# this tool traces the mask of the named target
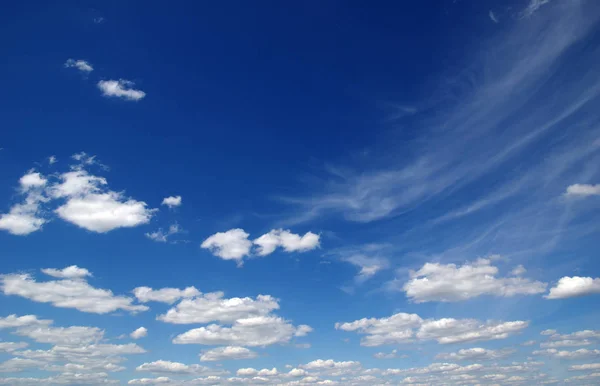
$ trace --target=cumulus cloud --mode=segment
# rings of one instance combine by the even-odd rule
[[[19,183],[20,187],[19,192],[24,198],[22,202],[11,207],[8,213],[0,214],[0,230],[4,230],[14,235],[27,235],[36,231],[40,230],[47,220],[40,216],[40,204],[48,200],[44,194],[44,189],[47,183],[47,179],[37,172],[30,171],[20,178]]]
[[[548,295],[545,297],[548,299],[561,299],[575,297],[600,293],[600,278],[582,277],[574,276],[576,277],[562,277],[558,282],[555,287],[551,288]]]
[[[0,288],[5,295],[17,295],[37,302],[48,303],[61,308],[74,308],[83,312],[102,314],[120,310],[128,311],[133,313],[148,310],[146,306],[133,304],[133,299],[129,297],[114,295],[112,291],[93,287],[81,277],[41,282],[36,281],[30,274],[7,274],[0,276]],[[60,272],[56,270],[50,272]]]
[[[496,360],[503,359],[511,355],[517,351],[513,349],[508,349],[494,350],[481,348],[475,347],[477,348],[462,349],[457,352],[445,353],[441,353],[436,355],[436,359],[449,360],[453,361],[456,360],[460,361],[465,360],[477,361],[480,360]]]
[[[233,360],[250,359],[255,358],[259,355],[257,353],[246,348],[238,346],[228,346],[224,347],[219,347],[209,350],[203,351],[200,357],[200,361],[212,361]]]
[[[8,342],[0,341],[0,353],[11,353],[16,350],[22,349],[28,346],[28,343],[24,342]]]
[[[67,68],[75,68],[80,71],[86,73],[88,73],[94,70],[91,64],[88,62],[84,60],[79,60],[69,59],[65,62],[64,66]]]
[[[238,319],[229,327],[214,324],[190,330],[173,338],[173,343],[178,344],[193,344],[254,347],[259,346],[266,346],[279,343],[288,343],[298,330],[291,324],[287,321],[279,317],[271,316],[255,316],[242,319]]]
[[[209,249],[214,255],[226,260],[235,260],[241,267],[243,258],[251,255],[251,249],[254,244],[257,248],[255,253],[259,256],[265,256],[274,252],[277,247],[281,247],[287,252],[303,252],[320,247],[320,236],[311,232],[307,232],[303,237],[288,230],[278,229],[272,230],[251,242],[249,239],[249,234],[242,229],[238,228],[223,232],[219,232],[207,238],[201,245],[202,248]]]
[[[595,357],[600,356],[600,350],[595,349],[593,350],[584,349],[580,349],[572,351],[568,351],[564,350],[560,351],[556,349],[548,349],[544,350],[538,350],[533,352],[533,355],[540,355],[553,357],[559,359],[579,359]]]
[[[318,248],[320,244],[320,236],[311,232],[308,232],[302,236],[292,233],[288,230],[278,229],[274,229],[254,240],[254,243],[257,247],[257,254],[260,256],[265,256],[274,252],[277,247],[282,247],[287,252],[302,252]]]
[[[334,328],[345,331],[355,331],[366,336],[361,339],[361,346],[377,346],[391,344],[405,343],[417,340],[423,341],[434,340],[441,344],[460,343],[489,340],[504,339],[511,335],[519,332],[528,326],[528,322],[524,321],[503,322],[497,321],[482,322],[474,319],[457,319],[449,318],[424,320],[415,314],[399,313],[387,318],[365,318],[347,323],[336,323]]]
[[[576,184],[568,186],[566,193],[567,196],[573,197],[600,196],[600,184],[595,185],[585,184]]]
[[[187,365],[182,363],[163,360],[159,360],[152,362],[143,364],[137,367],[135,371],[146,372],[150,372],[156,374],[166,374],[189,375],[217,375],[226,373],[225,371],[212,369],[201,365],[195,364]]]
[[[411,273],[411,279],[404,285],[403,289],[411,300],[417,303],[433,301],[452,302],[464,300],[483,295],[501,296],[506,297],[522,294],[529,295],[545,292],[547,284],[519,277],[497,277],[498,268],[491,265],[490,259],[479,259],[471,264],[466,263],[460,267],[453,264],[426,263],[420,270]]]
[[[91,273],[87,269],[78,267],[77,265],[73,265],[67,267],[63,269],[47,268],[40,270],[45,274],[54,277],[64,279],[70,279],[83,278],[87,276],[91,276]]]
[[[147,302],[151,301],[171,304],[183,298],[192,298],[201,295],[201,292],[192,286],[183,289],[171,288],[164,288],[155,290],[149,287],[138,287],[133,290],[135,297],[141,302]]]
[[[243,258],[249,255],[252,243],[248,238],[249,234],[242,229],[237,228],[224,232],[219,232],[207,238],[201,245],[202,248],[210,250],[214,255],[226,260],[234,260],[241,264]]]
[[[165,197],[162,201],[162,205],[166,205],[170,208],[179,207],[182,203],[182,197],[180,196],[168,196],[170,197]]]
[[[147,334],[148,330],[144,327],[139,327],[139,328],[133,331],[130,335],[131,338],[135,339],[139,339],[147,336]]]
[[[146,95],[145,91],[138,90],[133,88],[134,84],[133,82],[122,79],[117,80],[102,80],[98,82],[97,87],[102,91],[102,95],[108,97],[115,97],[125,99],[125,100],[136,101],[143,99]]]
[[[0,329],[5,328],[10,328],[30,326],[42,326],[51,324],[52,320],[43,320],[38,319],[36,315],[29,315],[19,316],[12,314],[5,317],[0,317]]]

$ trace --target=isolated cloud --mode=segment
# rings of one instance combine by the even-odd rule
[[[94,70],[91,64],[88,62],[84,60],[79,60],[69,59],[65,62],[64,66],[67,68],[75,68],[80,71],[86,73],[88,73]]]
[[[236,320],[231,327],[227,327],[214,324],[190,330],[173,338],[173,343],[178,344],[193,344],[254,347],[259,346],[266,346],[279,343],[287,343],[297,332],[298,329],[282,318],[273,316],[255,316]]]
[[[182,197],[180,196],[168,196],[170,197],[165,197],[162,202],[162,205],[166,205],[170,208],[179,207],[182,203]]]
[[[582,277],[574,276],[576,277],[562,277],[558,282],[555,287],[551,288],[548,295],[545,297],[548,299],[561,299],[575,297],[600,293],[600,278]]]
[[[21,177],[19,181],[19,192],[24,198],[22,202],[11,207],[8,213],[0,214],[0,230],[4,230],[14,235],[27,235],[36,231],[40,230],[47,220],[40,216],[40,204],[47,200],[44,194],[44,189],[47,183],[47,179],[37,172],[31,171]]]
[[[132,304],[134,299],[123,296],[116,296],[109,290],[99,289],[91,286],[81,277],[74,279],[53,280],[44,282],[38,282],[29,274],[8,274],[0,276],[0,288],[5,295],[17,295],[37,302],[48,303],[61,308],[74,308],[83,312],[102,314],[120,310],[132,312],[146,311],[149,307]]]
[[[271,254],[278,247],[282,247],[287,252],[302,252],[318,248],[320,244],[320,236],[311,232],[307,232],[303,237],[288,230],[278,229],[274,229],[254,240],[254,244],[258,246],[257,253],[260,256],[265,256]]]
[[[259,295],[254,299],[249,297],[239,298],[224,298],[224,292],[216,292],[212,293],[206,293],[190,299],[184,299],[174,307],[168,310],[166,314],[158,316],[157,319],[167,323],[182,324],[207,323],[214,321],[229,323],[237,320],[254,316],[263,316],[279,308],[278,300],[268,295]]]
[[[201,245],[202,248],[210,250],[214,255],[226,260],[235,260],[240,264],[243,257],[248,256],[252,245],[252,243],[248,238],[249,234],[242,229],[237,228],[224,232],[219,232],[207,238]]]
[[[97,86],[101,90],[103,95],[107,97],[116,97],[132,101],[137,101],[143,99],[146,95],[146,93],[140,90],[133,89],[134,83],[130,81],[122,79],[117,80],[103,80],[98,82]]]
[[[592,196],[596,195],[596,196],[600,195],[600,184],[595,185],[583,184],[575,184],[571,185],[567,188],[566,195],[574,197],[577,196],[581,197]]]
[[[523,294],[529,295],[543,293],[546,289],[547,284],[519,277],[497,277],[498,268],[491,265],[490,259],[479,259],[470,264],[466,263],[460,267],[453,264],[426,263],[420,270],[411,273],[411,279],[402,287],[408,298],[417,303],[433,301],[451,302],[460,301],[483,295],[501,296],[505,297]]]
[[[147,332],[148,330],[144,327],[139,327],[139,328],[133,331],[130,335],[131,338],[135,339],[139,339],[147,336]]]
[[[204,350],[200,356],[200,361],[212,361],[233,360],[250,359],[255,358],[259,355],[257,353],[246,348],[237,346],[227,346],[225,347],[219,347],[209,350],[205,351]]]
[[[361,346],[377,346],[391,344],[405,343],[418,340],[422,341],[435,340],[441,344],[458,343],[502,339],[519,332],[528,326],[528,322],[522,321],[507,322],[493,321],[482,322],[474,319],[457,319],[449,318],[424,320],[415,314],[399,313],[387,318],[366,318],[347,323],[336,323],[334,328],[345,331],[355,331],[366,336],[361,339]]]
[[[191,285],[182,290],[175,288],[164,288],[155,290],[149,287],[138,287],[133,290],[133,293],[140,302],[147,302],[151,301],[160,302],[171,304],[178,300],[185,298],[190,298],[200,296],[201,292]]]
[[[63,269],[47,268],[40,270],[45,274],[54,277],[64,279],[70,279],[83,278],[87,276],[92,276],[90,272],[87,269],[78,267],[77,265],[73,265],[67,267]]]

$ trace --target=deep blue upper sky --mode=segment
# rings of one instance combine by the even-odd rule
[[[600,4],[590,0],[568,2],[539,0],[491,1],[442,0],[406,3],[389,1],[221,2],[11,2],[0,13],[2,97],[0,121],[0,362],[0,384],[158,384],[312,384],[329,380],[344,385],[415,383],[428,384],[538,384],[544,380],[592,383],[598,378],[600,265],[598,261],[600,197],[600,72]],[[162,300],[143,298],[134,288],[181,289],[192,286],[198,291]],[[26,350],[66,350],[88,344],[82,356],[44,357]],[[198,358],[199,353],[235,347],[215,361]],[[29,314],[54,323],[9,320]],[[279,374],[238,372],[241,368],[273,369]],[[148,333],[137,341],[128,335],[142,325]],[[258,324],[257,330],[239,327],[250,320]],[[104,333],[83,338],[95,326]],[[507,368],[513,361],[523,365],[525,370]]]

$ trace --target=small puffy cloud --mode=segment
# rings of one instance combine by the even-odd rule
[[[252,377],[264,377],[275,376],[279,374],[279,373],[276,368],[268,369],[263,369],[259,370],[252,368],[241,368],[236,371],[237,376]]]
[[[319,247],[320,243],[320,236],[311,232],[308,232],[302,236],[292,233],[288,230],[278,229],[274,229],[254,240],[254,244],[258,246],[257,253],[260,256],[265,256],[274,252],[277,247],[282,247],[287,252],[302,252],[311,250]]]
[[[159,242],[167,242],[169,237],[176,234],[181,233],[182,231],[178,224],[172,224],[166,232],[161,228],[154,232],[150,232],[145,234],[148,238],[154,241]]]
[[[86,73],[88,73],[94,70],[91,64],[88,62],[84,60],[79,60],[69,59],[65,62],[64,66],[67,68],[75,68],[80,71]]]
[[[83,278],[87,276],[91,276],[91,273],[87,269],[78,267],[77,265],[73,265],[67,267],[63,269],[47,268],[40,270],[45,274],[54,277],[64,279],[70,279]]]
[[[214,321],[229,323],[233,322],[237,320],[254,316],[264,316],[279,308],[278,300],[268,295],[259,295],[254,299],[250,297],[238,298],[224,298],[224,292],[216,292],[214,293],[208,293],[189,299],[184,299],[174,307],[168,310],[166,314],[160,315],[156,318],[166,323],[183,324],[208,323]]]
[[[248,238],[249,234],[242,229],[237,228],[224,232],[219,232],[207,238],[201,245],[202,248],[210,250],[214,255],[226,260],[235,260],[240,264],[243,258],[249,255],[252,243]]]
[[[153,362],[143,364],[137,367],[135,371],[146,372],[150,372],[156,374],[192,375],[216,375],[225,373],[224,371],[212,369],[201,365],[195,364],[187,365],[182,363],[163,360],[158,360]]]
[[[146,96],[145,92],[133,88],[134,83],[130,81],[122,79],[117,80],[103,80],[98,82],[97,86],[102,92],[103,96],[110,97],[116,97],[132,101],[137,101],[142,99]]]
[[[600,293],[600,278],[582,277],[574,276],[576,277],[562,277],[558,282],[556,286],[550,289],[549,294],[545,297],[548,299],[561,299],[575,297]]]
[[[162,205],[166,205],[170,208],[179,207],[182,203],[182,197],[180,196],[168,196],[170,197],[165,197],[162,201]]]
[[[493,350],[489,349],[480,348],[462,349],[456,352],[448,353],[441,353],[436,355],[436,359],[440,359],[453,361],[458,360],[458,361],[467,360],[473,361],[488,360],[496,360],[503,359],[516,352],[516,350],[512,349]]]
[[[556,349],[548,349],[544,350],[533,351],[533,355],[537,355],[548,356],[559,359],[582,359],[587,358],[596,357],[600,356],[600,350],[595,349],[593,350],[584,349],[580,349],[572,351],[565,351],[567,350],[560,351]]]
[[[19,179],[20,193],[25,196],[23,202],[13,205],[10,209],[8,213],[0,214],[0,230],[4,230],[14,235],[24,236],[39,230],[48,221],[40,216],[40,204],[48,200],[43,193],[48,180],[39,173],[30,171]]]
[[[83,312],[102,314],[120,310],[132,312],[145,311],[149,307],[132,304],[134,299],[124,296],[116,296],[109,290],[101,289],[90,286],[83,278],[55,280],[43,282],[38,282],[30,274],[7,274],[0,276],[0,288],[5,295],[17,295],[37,302],[48,303],[61,308],[74,308]]]
[[[209,350],[205,351],[204,350],[200,356],[200,361],[212,361],[233,360],[250,359],[255,358],[259,355],[257,353],[248,349],[244,347],[236,346],[228,346],[224,347],[219,347]]]
[[[131,338],[135,339],[139,339],[147,336],[147,332],[148,330],[144,327],[139,327],[139,328],[133,331],[130,335]]]
[[[355,331],[366,336],[360,340],[362,346],[377,346],[391,344],[405,343],[417,340],[425,341],[434,340],[441,344],[460,343],[489,340],[504,339],[513,334],[518,333],[528,326],[528,322],[522,321],[505,322],[495,321],[482,322],[474,319],[457,319],[449,318],[424,320],[415,314],[399,313],[387,318],[365,318],[348,323],[336,323],[334,328],[345,331]]]
[[[566,196],[573,197],[600,196],[600,184],[593,185],[585,184],[575,184],[568,187],[566,192]]]
[[[155,290],[149,287],[138,287],[133,290],[135,297],[141,302],[147,302],[151,301],[171,304],[183,298],[190,298],[200,296],[201,292],[194,287],[191,286],[184,289],[170,288],[164,288]]]
[[[190,330],[173,338],[173,343],[178,344],[192,344],[257,347],[289,342],[292,337],[296,334],[297,328],[282,318],[273,316],[257,316],[236,320],[231,327],[227,327],[215,324]]]
[[[479,259],[473,263],[457,266],[453,264],[426,263],[420,270],[411,273],[411,279],[402,287],[406,294],[412,301],[419,303],[432,301],[451,302],[464,300],[483,295],[501,296],[506,297],[518,295],[529,295],[543,293],[546,289],[547,284],[519,277],[497,277],[498,268],[491,265],[490,259]]]
[[[540,332],[540,335],[546,336],[553,335],[557,333],[557,330],[553,329],[547,329]]]
[[[59,161],[57,160],[56,156],[53,155],[48,157],[48,163],[51,165],[55,164],[55,163]]]

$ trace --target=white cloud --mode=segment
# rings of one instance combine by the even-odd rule
[[[190,298],[200,296],[201,292],[191,285],[182,290],[175,288],[164,288],[155,290],[149,287],[138,287],[133,290],[133,293],[140,302],[147,302],[151,301],[160,302],[171,304],[183,298]]]
[[[584,349],[580,349],[573,351],[560,351],[556,349],[548,349],[544,350],[533,351],[533,355],[540,355],[553,357],[559,359],[578,359],[594,357],[600,356],[600,350],[595,349],[593,350]]]
[[[393,359],[398,357],[396,348],[389,353],[381,352],[379,352],[374,354],[373,357],[377,359]],[[404,355],[402,357],[404,358],[408,357]]]
[[[78,309],[78,311],[102,314],[120,310],[132,312],[145,311],[149,307],[132,304],[133,299],[125,296],[115,296],[111,291],[92,287],[83,278],[55,280],[43,282],[37,282],[30,274],[8,274],[0,276],[0,287],[5,295],[17,295],[40,303],[50,303],[57,307]]]
[[[144,327],[139,327],[139,328],[133,331],[130,335],[131,338],[135,339],[139,339],[147,336],[147,332],[148,330]]]
[[[320,247],[320,236],[311,232],[307,232],[303,237],[288,230],[278,229],[274,229],[254,240],[254,244],[258,246],[257,254],[260,256],[265,256],[271,254],[278,247],[282,247],[287,252],[304,252]]]
[[[135,371],[146,372],[150,372],[156,374],[166,374],[189,375],[217,375],[226,373],[225,371],[212,369],[201,365],[195,364],[187,365],[182,363],[163,360],[159,360],[149,363],[145,363],[137,367]]]
[[[116,97],[121,98],[126,100],[137,101],[143,99],[146,95],[146,93],[140,90],[133,89],[134,83],[130,81],[122,79],[117,80],[103,80],[98,82],[97,86],[101,90],[103,95],[107,97]]]
[[[586,346],[592,344],[592,342],[588,340],[584,339],[580,340],[565,339],[563,340],[559,340],[541,343],[540,346],[542,348],[549,348],[570,347],[577,347]]]
[[[575,196],[583,197],[590,196],[596,196],[600,195],[600,184],[595,185],[583,184],[575,184],[571,185],[567,188],[566,195],[574,197]]]
[[[496,16],[493,11],[490,10],[489,12],[489,16],[491,20],[495,23],[498,23],[499,21],[497,17]]]
[[[228,346],[226,347],[219,347],[209,350],[205,351],[204,350],[200,356],[200,361],[212,361],[233,360],[250,359],[255,358],[259,355],[257,353],[246,348],[237,346]]]
[[[540,335],[548,336],[549,335],[553,335],[557,333],[557,330],[553,329],[547,329],[540,332]]]
[[[150,232],[145,234],[148,238],[154,241],[159,242],[167,242],[169,237],[175,234],[181,233],[182,231],[178,224],[172,224],[166,232],[161,228],[154,232]]]
[[[262,346],[266,346],[279,343],[288,343],[298,330],[288,322],[280,317],[270,316],[255,316],[242,319],[237,319],[230,328],[214,324],[190,330],[173,338],[173,343],[178,344],[193,344],[235,346],[246,346],[251,347]]]
[[[0,353],[11,353],[16,350],[22,349],[28,346],[28,343],[24,342],[8,342],[0,341]]]
[[[162,205],[166,205],[170,208],[179,207],[182,203],[182,197],[180,196],[168,196],[170,197],[165,197],[162,201]]]
[[[411,273],[411,279],[404,285],[403,289],[411,300],[417,303],[432,301],[452,302],[464,300],[483,295],[502,296],[506,297],[521,294],[537,294],[545,291],[547,284],[518,277],[509,277],[501,278],[497,277],[498,268],[491,265],[490,259],[478,259],[474,263],[457,266],[453,264],[426,263],[420,270]]]
[[[75,68],[82,72],[88,73],[94,70],[91,64],[88,62],[84,60],[79,60],[69,59],[65,62],[64,66],[67,68]]]
[[[48,221],[40,216],[40,203],[47,201],[43,190],[47,183],[47,179],[43,177],[40,173],[30,171],[19,179],[20,188],[20,193],[25,196],[23,202],[12,206],[9,212],[0,215],[0,230],[4,230],[14,235],[27,235],[41,229],[43,225]]]
[[[550,289],[549,294],[545,297],[548,299],[561,299],[575,297],[600,293],[600,278],[582,277],[574,276],[576,277],[562,277],[558,282],[556,286]]]
[[[476,348],[462,349],[457,352],[447,353],[441,353],[436,355],[436,359],[451,360],[449,361],[459,360],[457,361],[466,360],[476,361],[481,360],[497,360],[505,358],[517,351],[513,349],[494,350],[481,348]]]
[[[224,298],[224,292],[216,292],[214,293],[207,293],[191,299],[184,299],[173,308],[169,309],[166,314],[158,316],[157,319],[164,322],[178,324],[207,323],[212,321],[216,321],[228,323],[233,322],[239,319],[246,318],[253,316],[263,316],[279,308],[278,300],[268,295],[259,295],[254,299],[249,297],[239,298]]]
[[[127,384],[132,385],[152,385],[169,384],[173,383],[171,379],[167,377],[159,377],[155,378],[142,378],[129,380]]]
[[[219,232],[207,238],[201,245],[202,248],[210,250],[214,255],[226,260],[234,260],[241,264],[243,258],[249,255],[252,243],[248,238],[249,234],[242,229],[237,228],[224,232]]]
[[[19,316],[12,314],[5,317],[0,317],[0,329],[5,328],[11,328],[29,326],[35,326],[48,325],[53,322],[50,320],[42,320],[38,319],[36,315],[29,315]]]
[[[511,272],[511,275],[518,276],[520,276],[526,273],[526,269],[521,265],[516,266]]]
[[[581,371],[596,370],[600,370],[600,363],[588,363],[590,364],[574,365],[569,367],[570,372],[571,371]]]
[[[40,343],[49,343],[57,345],[83,345],[95,343],[102,339],[104,334],[104,331],[96,327],[75,326],[67,327],[35,326],[25,326],[19,328],[15,331],[16,335],[25,336]]]
[[[55,158],[57,157],[53,155],[48,157],[48,161],[49,165],[52,165],[59,161]]]
[[[78,267],[77,265],[73,265],[67,267],[63,269],[47,268],[40,270],[45,274],[54,277],[64,279],[72,279],[83,278],[87,276],[92,276],[90,272],[87,269]]]
[[[432,319],[424,320],[415,314],[398,313],[387,318],[366,318],[348,323],[336,323],[334,328],[346,331],[355,331],[366,335],[361,341],[361,346],[377,346],[410,342],[417,339],[422,341],[435,340],[441,344],[470,342],[484,340],[504,339],[511,335],[519,332],[528,326],[528,322],[523,321],[505,322],[497,322],[493,321],[483,322],[473,319],[461,319],[445,318],[436,320]]]

